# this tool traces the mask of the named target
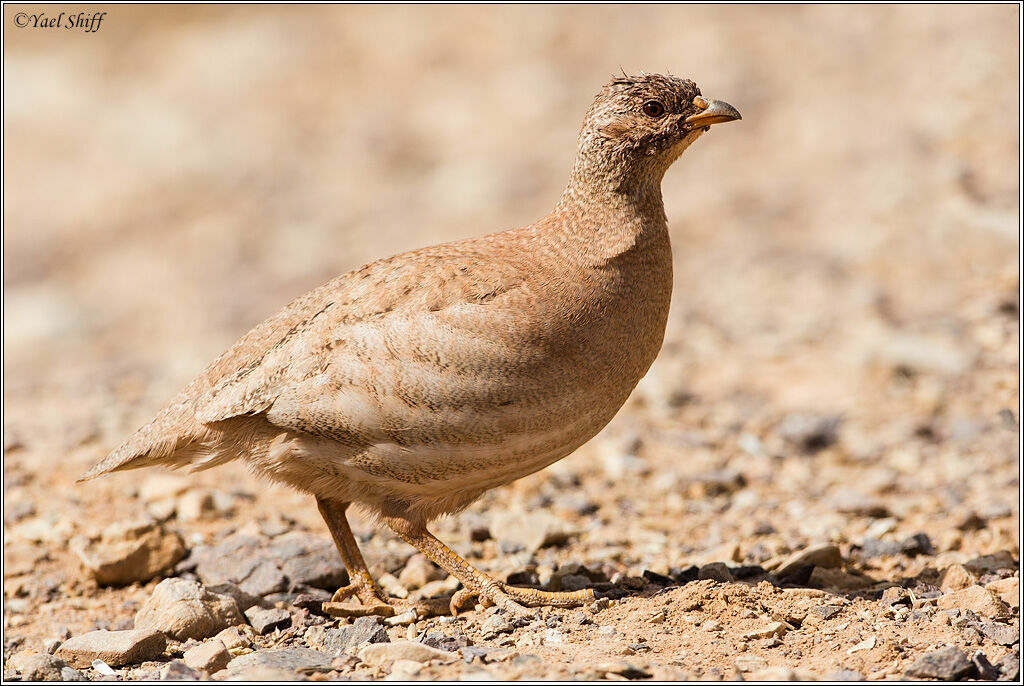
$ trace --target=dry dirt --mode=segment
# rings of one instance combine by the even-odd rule
[[[1019,591],[1003,594],[995,622],[1017,630],[1017,643],[1001,644],[979,629],[993,622],[948,591],[952,567],[969,588],[1012,588],[1019,573],[1019,7],[111,7],[98,33],[14,27],[14,14],[26,6],[4,6],[4,677],[16,677],[10,658],[97,628],[128,628],[157,581],[100,588],[71,551],[70,540],[153,511],[143,497],[151,473],[127,473],[76,486],[73,479],[133,430],[237,336],[306,289],[381,255],[533,222],[560,194],[589,98],[616,70],[664,70],[694,78],[706,94],[733,103],[744,121],[712,130],[674,167],[663,184],[675,251],[675,299],[663,354],[625,407],[601,435],[554,467],[488,494],[466,512],[434,525],[438,535],[496,576],[534,571],[542,584],[582,563],[594,585],[617,599],[582,611],[546,611],[537,621],[496,635],[482,635],[493,613],[472,609],[452,621],[437,618],[390,630],[393,639],[437,634],[490,651],[468,661],[428,664],[416,678],[734,678],[737,675],[822,677],[848,669],[867,679],[901,678],[925,654],[948,645],[1008,666],[1019,655]],[[242,531],[272,537],[299,530],[326,537],[312,501],[228,466],[188,478],[187,502],[216,496],[195,520],[179,499],[157,514],[192,548]],[[559,543],[534,550],[495,534],[495,518],[555,517]],[[386,532],[359,521],[355,528],[377,564],[398,575],[411,551]],[[840,558],[787,576],[768,573],[779,557],[832,543]],[[307,645],[309,629],[297,615],[293,625],[256,639],[256,649]],[[310,677],[381,677],[393,668],[342,660]],[[172,643],[161,659],[117,670],[124,679],[152,676],[183,647]],[[769,638],[744,637],[779,621]]]

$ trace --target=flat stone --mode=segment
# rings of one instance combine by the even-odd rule
[[[826,568],[837,568],[841,566],[843,560],[838,546],[831,544],[820,544],[803,549],[794,553],[787,558],[773,571],[779,578],[791,575],[801,568],[808,565]]]
[[[776,621],[768,624],[764,626],[744,633],[742,638],[749,639],[762,639],[771,638],[783,635],[786,631],[786,624]]]
[[[1007,646],[1011,646],[1019,642],[1020,637],[1020,633],[1019,629],[1008,625],[994,622],[984,622],[973,625],[980,633],[994,642],[1000,645]]]
[[[62,670],[69,668],[67,663],[62,659],[50,654],[24,651],[12,655],[9,661],[9,667],[15,670],[21,675],[22,681],[63,681]]]
[[[234,658],[228,665],[228,669],[231,673],[246,675],[257,681],[256,673],[262,674],[266,671],[273,671],[293,675],[302,670],[331,670],[333,656],[323,652],[307,648],[296,647],[277,650],[261,651],[251,653]]]
[[[937,599],[937,607],[942,610],[955,609],[972,611],[978,615],[990,618],[1005,618],[1011,615],[1009,607],[990,591],[980,586],[975,585],[962,590],[947,593]]]
[[[332,541],[303,532],[291,532],[277,537],[269,547],[269,554],[280,561],[280,567],[290,587],[299,584],[332,591],[349,583],[348,574]]]
[[[138,663],[156,658],[161,655],[166,645],[166,640],[163,634],[151,628],[138,628],[133,630],[119,631],[95,631],[73,637],[64,642],[57,650],[56,656],[76,668],[90,667],[94,660],[98,659],[112,666],[119,666]]]
[[[115,524],[92,536],[78,536],[70,541],[70,548],[94,577],[99,585],[123,585],[150,580],[164,571],[169,570],[186,555],[186,551],[182,539],[175,533],[167,531],[155,521]]]
[[[260,597],[287,589],[287,580],[275,561],[268,559],[264,554],[265,540],[239,534],[229,537],[216,546],[198,546],[193,549],[187,562],[194,566],[195,573],[205,585],[212,586],[225,583],[233,583],[249,594]]]
[[[558,591],[574,591],[586,589],[592,587],[594,582],[586,576],[581,574],[567,574],[558,578]],[[669,578],[669,583],[675,585],[674,581]],[[555,588],[551,587],[551,590],[556,590]],[[645,571],[645,579],[647,573]]]
[[[208,586],[229,583],[235,584],[248,594],[259,597],[281,592],[297,586],[304,586],[332,591],[348,583],[348,575],[332,542],[323,538],[300,532],[292,532],[270,539],[265,537],[236,534],[213,546],[196,546],[186,562],[193,567],[197,576]]]
[[[444,662],[452,662],[458,659],[458,654],[433,648],[423,644],[409,641],[398,641],[393,643],[380,643],[368,645],[359,651],[358,656],[361,661],[372,666],[380,666],[401,659],[422,663],[434,660],[440,660]]]
[[[244,613],[249,622],[260,636],[271,632],[277,629],[282,629],[288,627],[291,623],[291,614],[286,610],[275,608],[264,609],[257,606],[253,606]]]
[[[135,627],[156,629],[173,638],[183,641],[190,638],[201,639],[208,637],[228,627],[246,623],[233,598],[213,593],[197,582],[172,577],[159,583],[136,615]]]
[[[906,676],[925,679],[936,679],[942,681],[955,681],[963,679],[974,671],[974,665],[962,651],[953,645],[926,654],[913,663],[905,672]]]
[[[184,663],[193,669],[204,671],[211,674],[227,667],[231,659],[231,656],[222,640],[212,639],[195,646],[186,651],[183,656]]]
[[[328,653],[339,655],[343,653],[354,653],[367,644],[386,643],[390,641],[386,628],[379,623],[379,618],[374,616],[356,618],[352,625],[338,628],[320,627],[314,627],[307,631],[306,638],[310,644]]]
[[[898,541],[887,541],[874,538],[865,538],[860,547],[859,554],[861,558],[872,559],[889,556],[904,555],[912,557],[920,555],[935,555],[934,546],[926,534],[918,533]]]
[[[413,608],[402,613],[390,618],[385,618],[384,623],[388,626],[408,626],[416,622],[418,618],[417,609]]]

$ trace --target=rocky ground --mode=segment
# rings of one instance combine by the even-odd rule
[[[1017,679],[1019,674],[1019,165],[1017,7],[308,8],[115,8],[98,34],[5,30],[4,359],[4,679],[310,679]],[[198,474],[128,473],[78,485],[73,481],[246,329],[304,290],[380,255],[524,223],[547,212],[565,180],[577,125],[593,93],[620,64],[628,70],[670,68],[740,108],[745,120],[705,135],[665,178],[665,199],[674,242],[676,290],[663,354],[611,426],[575,454],[433,525],[436,534],[481,569],[513,583],[555,590],[594,589],[595,601],[577,610],[546,610],[525,621],[479,607],[455,616],[324,616],[321,604],[346,577],[311,499],[255,479],[237,464]],[[458,584],[390,534],[357,517],[352,525],[377,578],[395,596],[413,599],[450,596]]]

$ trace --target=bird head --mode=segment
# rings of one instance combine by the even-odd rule
[[[604,158],[606,162],[639,171],[663,172],[687,147],[712,125],[740,119],[740,113],[728,103],[704,97],[694,81],[667,75],[642,73],[636,76],[623,75],[612,79],[596,97],[585,118],[580,136],[580,152],[588,157]]]

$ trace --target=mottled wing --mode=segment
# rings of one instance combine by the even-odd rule
[[[360,437],[371,441],[379,438],[377,427],[385,421],[387,399],[375,397],[375,391],[391,377],[401,376],[406,367],[440,363],[447,335],[459,335],[445,322],[455,308],[484,308],[492,301],[523,285],[522,270],[510,263],[487,264],[481,255],[412,254],[399,261],[394,258],[370,264],[337,280],[332,291],[320,299],[319,307],[297,322],[259,358],[228,375],[199,398],[195,406],[196,418],[204,424],[263,412],[273,424],[339,439],[336,417],[349,417],[344,431],[350,441],[352,432],[374,434]],[[326,402],[309,403],[314,397]]]

